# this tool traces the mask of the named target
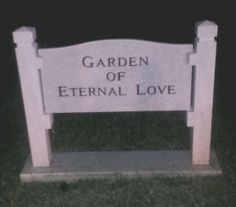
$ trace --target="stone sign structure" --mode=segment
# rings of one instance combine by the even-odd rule
[[[31,153],[20,176],[23,181],[38,181],[71,180],[87,177],[117,176],[124,175],[133,176],[163,174],[172,175],[179,174],[186,175],[221,174],[215,154],[210,150],[214,80],[216,49],[217,24],[209,21],[205,21],[196,24],[196,38],[194,44],[170,44],[128,39],[122,40],[103,40],[85,43],[68,47],[41,49],[37,48],[35,28],[29,27],[22,27],[13,32],[13,36],[16,47],[16,55],[24,104]],[[126,111],[187,111],[187,126],[193,128],[192,151],[142,151],[120,152],[79,152],[51,153],[50,140],[47,131],[52,128],[53,113],[104,112],[123,112]]]

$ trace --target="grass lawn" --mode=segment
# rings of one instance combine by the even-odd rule
[[[1,118],[0,125],[1,129],[0,146],[0,207],[10,206],[25,207],[47,206],[51,207],[74,206],[103,206],[127,207],[152,206],[197,207],[204,206],[211,207],[236,206],[236,153],[234,140],[235,132],[229,116],[221,109],[221,101],[216,100],[214,110],[212,145],[217,154],[224,173],[222,176],[210,177],[185,177],[167,178],[162,177],[127,179],[121,178],[116,180],[106,179],[82,180],[71,184],[61,183],[40,183],[20,184],[19,175],[29,150],[22,102],[19,87],[15,87],[7,98],[1,101]],[[81,151],[110,150],[173,149],[190,149],[190,132],[186,126],[184,113],[161,112],[140,113],[114,113],[55,115],[54,129],[50,132],[53,151]]]

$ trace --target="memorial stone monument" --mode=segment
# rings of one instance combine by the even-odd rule
[[[14,43],[16,44],[16,54],[25,111],[31,154],[27,160],[21,175],[22,181],[73,181],[81,178],[119,176],[149,176],[161,174],[168,175],[211,175],[222,174],[215,153],[211,151],[211,133],[216,47],[217,25],[209,21],[204,21],[196,24],[196,36],[194,44],[170,44],[128,39],[100,40],[66,47],[41,49],[37,47],[35,27],[22,27],[13,32]],[[133,151],[121,152],[117,151],[111,152],[51,152],[50,141],[48,131],[53,127],[53,113],[113,112],[128,112],[130,111],[184,111],[187,115],[187,126],[192,128],[192,149],[188,151]]]

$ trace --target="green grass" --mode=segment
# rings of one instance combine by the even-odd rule
[[[186,127],[183,115],[182,113],[176,113],[140,112],[136,113],[132,112],[133,113],[108,113],[65,115],[54,115],[56,121],[54,125],[54,130],[51,131],[52,143],[54,151],[84,151],[107,150],[105,151],[114,150],[133,150],[156,149],[186,149],[190,148],[190,131]]]
[[[21,207],[47,206],[51,207],[60,206],[100,206],[104,207],[108,206],[123,207],[155,206],[194,207],[206,206],[209,207],[236,206],[236,153],[234,140],[235,136],[235,131],[229,117],[224,114],[221,108],[221,103],[217,100],[215,104],[213,126],[213,136],[212,145],[217,154],[224,172],[223,176],[209,177],[193,177],[185,178],[181,177],[171,178],[158,177],[150,178],[124,179],[104,179],[84,180],[69,184],[63,183],[42,183],[20,184],[19,175],[29,150],[23,108],[18,87],[3,103],[1,109],[1,114],[0,163],[0,207],[14,206]],[[138,113],[112,113],[56,115],[54,127],[50,132],[53,151],[127,150],[158,149],[190,149],[190,132],[186,126],[184,113],[176,113],[150,112],[144,113],[140,112]]]

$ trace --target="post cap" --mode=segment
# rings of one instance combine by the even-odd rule
[[[197,22],[196,25],[196,32],[195,32],[197,37],[198,37],[200,41],[203,41],[214,40],[214,39],[217,35],[218,28],[217,24],[211,21],[205,20],[207,21]]]
[[[21,27],[13,32],[13,35],[14,43],[19,44],[27,44],[35,42],[36,38],[36,29],[33,27],[28,27],[22,26],[24,27]]]

